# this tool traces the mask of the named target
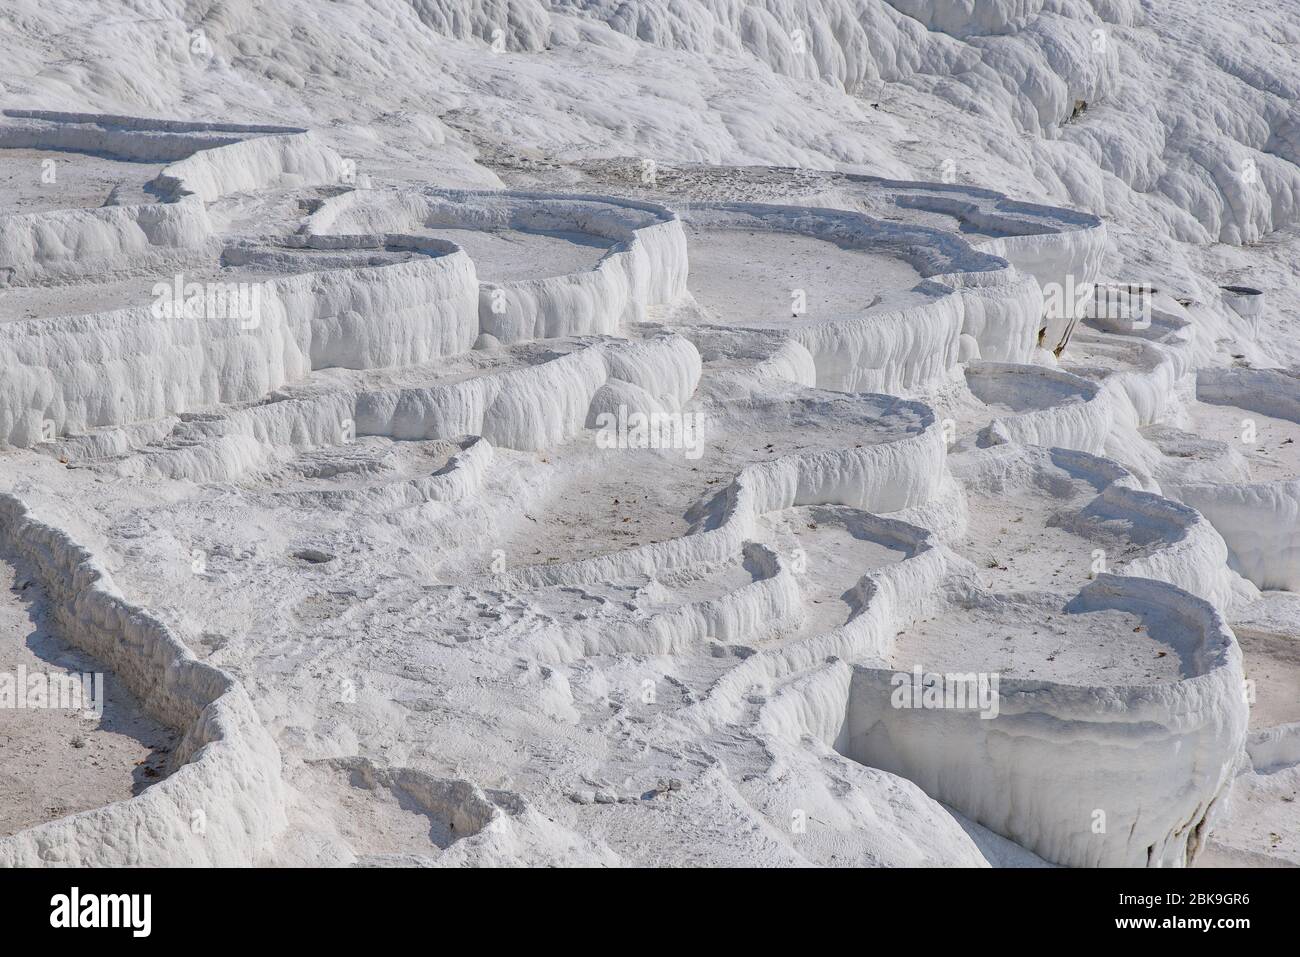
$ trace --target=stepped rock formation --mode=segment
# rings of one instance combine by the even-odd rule
[[[839,0],[378,0],[362,3],[143,0],[116,18],[94,3],[18,3],[0,22],[0,571],[7,589],[0,652],[41,651],[48,672],[107,674],[110,710],[83,727],[0,709],[0,796],[22,793],[0,820],[0,865],[347,865],[1164,866],[1300,863],[1300,598],[1300,286],[1300,5],[1208,2]],[[69,780],[79,784],[52,815],[36,808]],[[59,754],[17,784],[35,750]]]

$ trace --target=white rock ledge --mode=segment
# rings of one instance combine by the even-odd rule
[[[1293,478],[1261,482],[1227,483],[1197,481],[1178,484],[1170,492],[1205,516],[1222,535],[1229,548],[1235,569],[1259,587],[1300,590],[1300,475]],[[1300,422],[1300,378],[1291,370],[1223,368],[1199,370],[1196,381],[1196,397],[1203,402],[1230,405],[1293,422]]]
[[[855,669],[842,726],[836,730],[836,749],[858,761],[909,777],[930,795],[1049,860],[1073,866],[1147,866],[1188,864],[1198,854],[1216,809],[1234,775],[1245,739],[1247,715],[1240,649],[1216,608],[1168,584],[1141,579],[1103,575],[1083,590],[1073,604],[1080,610],[1121,609],[1143,616],[1170,616],[1178,622],[1178,650],[1193,672],[1179,681],[1151,685],[1079,686],[1016,678],[1001,680],[999,715],[989,721],[973,710],[900,709],[891,706],[893,670],[863,666]],[[1095,830],[1096,811],[1104,812],[1104,831]]]
[[[340,156],[318,142],[308,130],[286,127],[176,121],[124,116],[7,109],[0,116],[0,149],[13,148],[92,152],[134,161],[157,161],[170,163],[148,186],[165,203],[40,212],[0,218],[0,278],[23,281],[61,273],[118,270],[201,249],[214,234],[203,205],[232,192],[268,188],[338,183],[347,174]]]
[[[122,597],[102,563],[62,531],[35,519],[20,499],[0,493],[0,537],[35,569],[55,606],[55,616],[64,638],[106,664],[156,719],[181,731],[174,772],[136,797],[30,828],[0,839],[0,866],[248,866],[285,825],[285,794],[278,748],[262,726],[246,690],[229,675],[198,660],[162,622]]]
[[[678,217],[662,205],[581,194],[567,195],[514,191],[427,190],[423,191],[355,190],[330,199],[307,221],[306,232],[313,237],[347,234],[417,233],[422,228],[569,230],[607,239],[610,247],[591,270],[527,280],[480,283],[478,312],[481,331],[504,343],[585,334],[615,334],[622,324],[643,320],[649,306],[672,302],[686,291],[687,259],[686,240]]]

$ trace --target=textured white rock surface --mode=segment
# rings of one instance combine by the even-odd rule
[[[201,44],[171,4],[144,0],[138,21],[104,17],[99,4],[52,1],[0,13],[0,181],[14,194],[0,205],[0,546],[39,581],[54,638],[93,656],[178,743],[164,774],[127,798],[0,836],[1,864],[1163,865],[1296,862],[1296,821],[1295,590],[1300,582],[1295,315],[1300,206],[1296,3],[1120,2],[793,0],[763,4],[539,0],[345,4],[228,2],[204,21]],[[893,707],[890,680],[914,664],[1000,675],[1000,715]],[[253,315],[158,314],[154,283],[237,284],[258,302]],[[1093,284],[1154,286],[1148,314],[1098,315]]]

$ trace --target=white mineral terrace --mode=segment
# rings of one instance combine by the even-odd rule
[[[1215,35],[1226,6],[1175,1],[1181,34],[1135,4],[772,3],[752,18],[725,4],[512,3],[502,51],[489,48],[498,5],[234,3],[277,40],[275,58],[213,22],[224,88],[180,62],[173,77],[137,50],[84,91],[44,78],[44,53],[0,18],[16,67],[0,88],[0,865],[1181,866],[1300,863],[1300,370],[1294,57],[1260,36],[1231,57],[1186,52],[1185,34]],[[63,680],[103,674],[99,711],[16,702],[19,671]],[[62,8],[28,18],[83,60],[118,62]],[[309,5],[333,66],[292,30]],[[1085,49],[1100,23],[1116,40],[1094,56],[1041,51]],[[1258,64],[1258,83],[1229,72],[1228,62]],[[794,28],[818,39],[807,52],[788,46]],[[1173,75],[1193,55],[1204,71]]]

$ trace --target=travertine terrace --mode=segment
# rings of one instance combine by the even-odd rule
[[[109,704],[99,717],[0,712],[0,787],[22,798],[0,818],[0,865],[488,865],[1165,866],[1300,863],[1300,618],[1300,351],[1294,347],[1300,145],[1294,24],[1240,40],[1249,56],[1214,55],[1175,93],[1147,73],[1158,46],[1228,7],[1177,2],[1160,24],[1138,2],[954,4],[852,0],[747,5],[637,3],[293,3],[264,12],[248,1],[192,22],[160,1],[158,22],[72,34],[76,3],[1,16],[0,223],[0,666],[106,674]],[[39,37],[67,33],[80,54],[114,51],[94,75],[45,63]],[[46,755],[19,790],[11,773],[37,751]],[[983,692],[954,704],[952,678]],[[145,47],[177,45],[165,68]],[[342,41],[385,33],[393,46]]]

